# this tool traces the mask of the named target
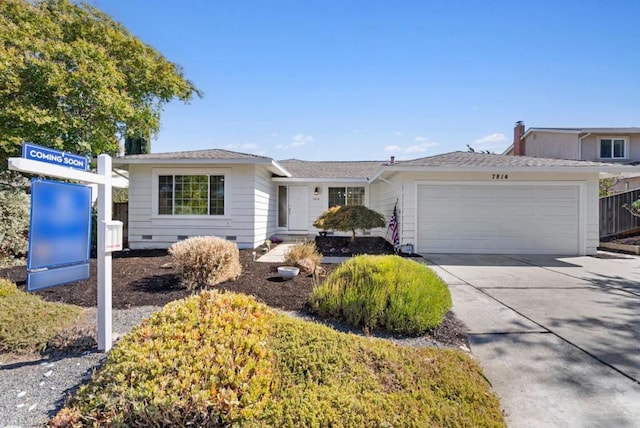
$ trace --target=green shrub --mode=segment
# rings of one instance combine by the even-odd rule
[[[30,215],[30,196],[24,192],[11,190],[0,190],[0,265],[9,263],[18,257],[25,255],[28,249],[28,231]]]
[[[61,333],[64,329],[72,327],[79,319],[81,312],[80,307],[65,304],[46,302],[38,296],[18,290],[14,283],[0,277],[0,353],[15,353],[22,354],[46,350],[48,342]]]
[[[384,328],[390,331],[411,334],[421,334],[441,323],[446,313],[452,306],[451,296],[447,286],[433,271],[423,264],[396,256],[373,256],[366,255],[355,257],[345,262],[328,276],[321,286],[315,288],[310,297],[310,308],[321,315],[342,319],[352,326],[368,329]]]
[[[383,215],[362,205],[349,205],[340,207],[333,207],[323,212],[319,218],[314,222],[313,226],[325,230],[335,230],[348,232],[352,232],[352,241],[356,236],[356,230],[367,230],[379,227],[384,227],[386,223]]]
[[[190,290],[212,286],[230,280],[236,279],[241,274],[241,266],[239,256],[239,251],[235,243],[213,236],[201,236],[191,238],[172,244],[168,250],[172,257],[176,268],[180,269],[182,282]]]
[[[305,242],[301,243],[298,243],[291,247],[286,253],[284,257],[284,263],[291,266],[297,266],[307,273],[313,273],[322,261],[322,256],[318,251],[314,242]]]
[[[275,427],[334,426],[467,426],[505,427],[497,398],[491,393],[479,367],[468,355],[456,350],[422,349],[398,346],[383,340],[359,337],[337,332],[331,328],[278,314],[251,298],[233,294],[208,291],[183,301],[171,303],[121,340],[110,353],[104,366],[52,421],[54,427],[90,426],[212,426]]]
[[[170,303],[121,340],[108,356],[105,366],[89,384],[81,389],[72,404],[75,410],[62,413],[61,420],[80,413],[84,424],[94,420],[101,425],[116,426],[227,426],[253,417],[261,411],[268,397],[272,376],[272,356],[266,346],[266,339],[271,327],[271,310],[249,297],[230,293],[220,294],[214,290],[205,292],[185,300]]]

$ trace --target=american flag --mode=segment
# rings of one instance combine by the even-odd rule
[[[394,207],[393,213],[391,218],[389,222],[389,229],[391,229],[391,237],[394,247],[398,248],[400,243],[399,238],[398,226],[397,211],[397,203]]]

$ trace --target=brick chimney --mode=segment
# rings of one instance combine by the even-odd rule
[[[523,134],[524,136],[525,130],[525,126],[523,121],[517,121],[514,128],[513,152],[513,156],[525,156],[525,143],[522,139]]]

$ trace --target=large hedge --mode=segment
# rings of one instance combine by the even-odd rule
[[[15,190],[0,190],[0,265],[9,263],[15,258],[26,255],[28,248],[28,232],[30,213],[30,196],[23,191]]]
[[[474,360],[460,351],[402,347],[384,341],[340,333],[326,327],[277,313],[247,296],[206,291],[199,295],[170,304],[120,341],[110,353],[104,366],[79,392],[55,418],[51,426],[241,426],[245,427],[450,426],[505,426],[498,402]]]

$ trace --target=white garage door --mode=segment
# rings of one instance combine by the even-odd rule
[[[549,254],[579,254],[579,187],[575,185],[561,185],[459,184],[419,185],[417,189],[418,195],[418,252],[462,253]]]

